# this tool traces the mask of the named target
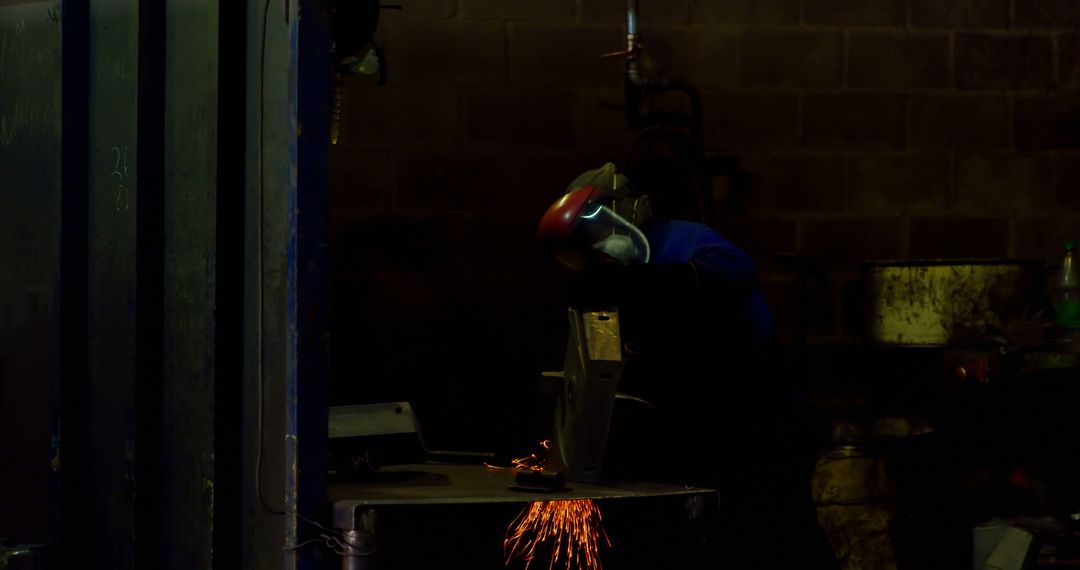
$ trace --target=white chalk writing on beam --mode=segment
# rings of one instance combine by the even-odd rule
[[[130,210],[129,192],[125,185],[119,183],[114,190],[115,208],[117,212]]]
[[[112,63],[114,74],[118,79],[127,79],[127,64],[126,57],[113,61]]]
[[[0,116],[0,145],[6,147],[10,145],[14,137],[14,128],[9,130],[7,123],[6,117]]]
[[[51,102],[40,105],[26,105],[17,101],[14,105],[13,113],[0,115],[0,146],[8,146],[13,142],[17,134],[28,128],[32,129],[39,128],[48,128],[54,118],[54,106]]]
[[[112,151],[115,155],[115,163],[111,175],[123,178],[128,175],[128,166],[127,162],[128,146],[124,145],[122,153],[119,146],[112,147]]]
[[[121,181],[129,175],[127,157],[129,147],[126,145],[117,145],[110,148],[114,158],[113,162],[113,166],[110,176],[115,176],[118,181],[113,191],[115,204],[115,208],[117,212],[126,211],[130,209],[130,205],[129,190]]]

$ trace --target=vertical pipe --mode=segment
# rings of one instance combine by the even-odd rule
[[[638,0],[627,0],[627,34],[626,38],[627,66],[627,79],[630,84],[635,85],[640,85],[642,81],[638,64]]]
[[[61,47],[61,133],[61,222],[60,325],[59,416],[56,429],[60,436],[60,458],[59,557],[59,568],[75,568],[85,563],[85,554],[90,551],[89,535],[86,531],[91,521],[89,510],[90,491],[86,401],[88,372],[87,312],[88,306],[88,230],[89,70],[89,0],[70,0],[63,3]]]
[[[329,361],[328,324],[330,275],[329,266],[329,197],[328,164],[331,122],[332,59],[329,6],[327,0],[311,0],[300,3],[297,112],[304,131],[297,142],[297,169],[296,192],[298,211],[296,218],[296,286],[297,334],[295,391],[289,391],[296,398],[289,402],[291,415],[289,445],[290,466],[297,477],[288,492],[295,495],[294,505],[297,513],[309,519],[316,519],[324,512],[328,425],[327,421]],[[297,553],[296,568],[306,570],[317,570],[323,566],[310,550]],[[335,96],[340,106],[340,82]]]
[[[240,541],[242,530],[242,423],[244,356],[244,339],[245,191],[246,114],[247,8],[243,2],[219,2],[218,7],[218,112],[216,220],[217,235],[215,272],[218,286],[215,292],[215,303],[214,458],[213,544],[212,561],[214,568],[243,568]]]
[[[159,0],[139,0],[139,31],[137,135],[137,165],[139,192],[136,202],[136,331],[135,350],[138,381],[135,386],[135,425],[136,499],[135,554],[136,568],[161,567],[162,524],[161,470],[163,357],[164,283],[164,111],[165,20],[164,3]]]

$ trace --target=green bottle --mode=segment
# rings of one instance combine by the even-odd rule
[[[1076,245],[1074,241],[1070,241],[1065,244],[1065,255],[1056,285],[1054,301],[1057,323],[1057,341],[1058,349],[1062,351],[1080,351],[1080,269],[1076,266],[1074,255]]]

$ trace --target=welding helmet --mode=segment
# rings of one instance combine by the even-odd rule
[[[584,186],[593,186],[600,190],[598,199],[611,208],[617,214],[638,228],[644,227],[652,220],[652,210],[650,197],[642,192],[640,187],[631,184],[625,175],[617,172],[616,166],[609,161],[599,168],[584,172],[572,181],[566,189],[566,194]]]
[[[643,232],[632,223],[615,211],[612,196],[597,186],[584,185],[570,191],[550,206],[539,222],[538,236],[543,246],[559,261],[571,268],[579,270],[594,264],[621,264],[648,263],[650,256],[649,243]]]

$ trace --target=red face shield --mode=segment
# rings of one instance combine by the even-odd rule
[[[582,269],[591,263],[617,263],[625,265],[636,263],[647,263],[650,255],[648,241],[639,229],[616,213],[608,206],[599,201],[602,192],[594,186],[582,186],[559,199],[549,208],[540,221],[538,235],[543,245],[561,262],[574,269]]]

